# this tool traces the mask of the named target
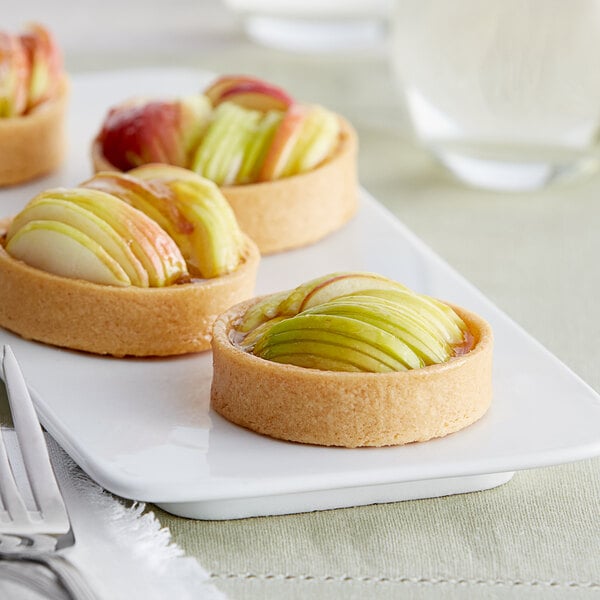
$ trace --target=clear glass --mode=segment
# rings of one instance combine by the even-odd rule
[[[522,190],[539,188],[558,178],[597,168],[599,155],[598,127],[600,123],[600,0],[397,0],[390,46],[392,63],[403,91],[416,134],[443,164],[462,180],[474,185],[495,189]]]

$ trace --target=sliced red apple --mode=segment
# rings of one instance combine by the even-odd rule
[[[226,101],[231,101],[245,108],[262,111],[275,110],[286,111],[293,102],[293,99],[283,90],[270,84],[263,82],[250,82],[246,81],[231,86],[222,93],[217,101],[216,105]]]
[[[104,156],[114,165],[124,170],[145,164],[156,162],[184,167],[188,167],[194,152],[209,123],[212,108],[207,98],[202,95],[184,97],[173,102],[155,101],[131,100],[110,110],[103,124],[98,140],[101,144]]]
[[[28,111],[51,97],[56,91],[59,85],[62,74],[62,57],[58,46],[52,35],[46,28],[39,24],[32,24],[28,27],[28,31],[20,36],[21,41],[27,52],[30,68],[30,74],[28,86]]]
[[[286,112],[272,139],[271,145],[268,150],[258,176],[258,181],[268,181],[278,179],[282,174],[285,168],[296,143],[301,133],[303,125],[309,111],[306,106],[298,104],[293,104]]]
[[[206,95],[213,105],[216,105],[221,97],[227,90],[236,85],[244,83],[264,83],[261,79],[252,76],[235,74],[222,76],[213,81],[203,92]]]
[[[245,242],[231,207],[215,183],[188,170],[164,165],[147,165],[130,171],[132,177],[141,178],[152,183],[158,182],[168,186],[172,193],[176,208],[192,226],[191,231],[173,236],[181,248],[184,242],[189,250],[189,255],[184,254],[188,263],[201,276],[207,278],[223,275],[237,268],[242,258]]]
[[[0,118],[17,116],[23,114],[27,107],[29,68],[29,63],[26,50],[18,37],[0,31]]]
[[[318,105],[312,105],[304,122],[301,133],[282,173],[282,177],[286,177],[311,170],[324,161],[338,145],[341,126],[340,120],[336,114]]]

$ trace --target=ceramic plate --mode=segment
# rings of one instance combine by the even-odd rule
[[[600,454],[600,401],[596,393],[446,264],[369,195],[363,191],[359,214],[347,227],[312,247],[265,258],[260,268],[256,292],[260,294],[291,288],[310,278],[335,270],[369,270],[400,280],[416,290],[468,307],[490,320],[495,332],[494,402],[486,417],[463,431],[438,440],[399,447],[372,449],[325,448],[277,441],[234,426],[210,410],[211,353],[168,359],[110,359],[63,350],[26,341],[0,329],[0,343],[10,343],[20,360],[44,426],[87,473],[108,490],[128,498],[154,502],[176,514],[199,518],[226,518],[283,513],[448,494],[492,487],[508,480],[516,470],[568,462]],[[18,211],[37,191],[56,185],[75,185],[91,175],[88,144],[100,124],[107,107],[131,95],[186,94],[201,88],[210,76],[193,71],[145,70],[94,74],[73,78],[68,167],[58,174],[30,185],[0,191],[0,212],[3,217]]]

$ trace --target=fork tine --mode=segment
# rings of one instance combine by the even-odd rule
[[[14,478],[7,454],[3,436],[0,427],[0,495],[4,508],[12,521],[29,521],[29,516],[27,508],[21,497]]]
[[[52,526],[55,533],[63,533],[69,530],[70,526],[64,503],[54,476],[42,430],[21,371],[10,346],[4,345],[2,364],[5,384],[14,425],[22,455],[25,468],[32,492],[37,505],[46,526]]]

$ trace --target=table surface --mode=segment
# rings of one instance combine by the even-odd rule
[[[152,3],[105,0],[101,3],[25,0],[3,17],[3,29],[16,29],[31,19],[48,23],[64,50],[67,68],[71,73],[148,66],[187,66],[222,72],[252,73],[277,83],[302,99],[319,102],[345,115],[357,128],[360,139],[359,173],[362,185],[390,209],[423,240],[595,389],[600,391],[600,282],[597,265],[600,249],[600,173],[538,192],[510,194],[469,189],[452,179],[413,140],[385,53],[385,45],[359,52],[297,54],[259,47],[245,38],[236,19],[219,2],[179,0]],[[396,598],[405,593],[412,598],[530,598],[597,597],[600,591],[600,458],[571,464],[517,473],[511,482],[494,490],[458,496],[296,515],[223,522],[188,521],[156,510],[162,524],[170,529],[176,542],[199,560],[230,598]]]

